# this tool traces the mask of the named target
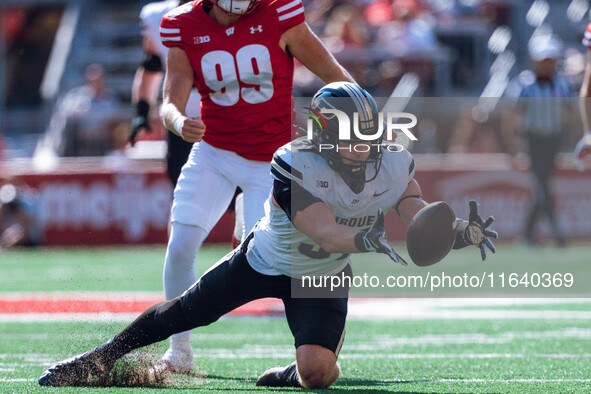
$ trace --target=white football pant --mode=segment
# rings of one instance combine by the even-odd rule
[[[163,279],[166,299],[170,300],[180,295],[196,281],[195,260],[199,249],[203,241],[227,209],[238,185],[243,191],[243,224],[242,239],[247,235],[259,219],[264,216],[264,203],[271,191],[272,181],[270,174],[270,163],[248,160],[233,152],[215,148],[203,141],[194,145],[187,161],[182,170],[175,189],[171,216],[172,226],[165,259]],[[174,335],[171,340],[171,348],[177,343],[188,344],[189,332]]]

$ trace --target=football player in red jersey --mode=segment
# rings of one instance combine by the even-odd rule
[[[237,185],[244,191],[244,238],[264,212],[264,203],[271,189],[272,180],[269,176],[269,164],[275,150],[291,140],[293,67],[294,57],[327,83],[338,81],[353,81],[352,77],[332,56],[305,23],[304,8],[300,0],[198,0],[182,5],[163,16],[160,28],[162,43],[169,48],[163,94],[162,116],[165,126],[187,141],[195,144],[175,188],[171,217],[172,227],[164,264],[164,288],[167,301],[181,295],[196,279],[194,262],[199,248],[207,235],[226,209]],[[194,366],[188,331],[171,337],[171,345],[157,367],[174,372],[190,372]],[[185,109],[188,97],[194,85],[202,96],[200,117],[187,116]]]
[[[583,159],[587,156],[591,155],[591,101],[589,101],[591,96],[591,22],[586,29],[583,40],[583,44],[587,49],[587,59],[583,83],[580,90],[580,102],[581,114],[585,133],[581,139],[577,144],[575,150],[575,159],[578,166],[581,170],[584,168]]]

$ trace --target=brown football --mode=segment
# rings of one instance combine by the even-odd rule
[[[408,228],[406,240],[407,248],[409,254],[413,262],[418,266],[428,266],[436,263],[443,259],[450,251],[456,239],[456,230],[454,224],[456,217],[453,211],[446,202],[440,201],[428,204],[417,213],[411,221]]]

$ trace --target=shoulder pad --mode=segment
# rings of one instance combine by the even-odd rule
[[[292,166],[293,160],[292,143],[289,143],[279,148],[274,154],[271,164],[271,174],[274,179],[283,182],[287,184],[292,181],[302,185],[303,179],[302,172]]]
[[[173,1],[161,1],[159,2],[155,2],[149,3],[142,7],[140,14],[140,19],[144,20],[154,18],[156,17],[161,18],[167,12],[177,7],[179,2]]]
[[[160,36],[163,44],[168,47],[179,45],[182,39],[181,30],[183,22],[179,17],[192,11],[192,7],[191,3],[186,3],[166,13],[162,19],[160,25]]]
[[[301,0],[273,0],[270,5],[275,9],[275,13],[279,26],[280,34],[286,31],[290,28],[304,22],[305,18],[304,7]]]
[[[415,164],[414,159],[409,151],[398,144],[387,144],[389,149],[383,149],[383,159],[386,163],[386,165],[390,165],[395,166],[391,168],[397,168],[395,177],[399,177],[408,176],[408,183],[414,178],[415,170]],[[396,150],[392,149],[392,145],[396,145]]]
[[[191,2],[189,2],[175,8],[168,12],[165,16],[167,18],[176,18],[181,15],[191,12],[193,10],[193,6]]]

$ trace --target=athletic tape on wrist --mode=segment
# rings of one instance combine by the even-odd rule
[[[184,123],[187,118],[188,117],[184,116],[180,115],[182,116],[177,117],[173,124],[174,130],[175,131],[180,135],[182,136],[182,128]]]

